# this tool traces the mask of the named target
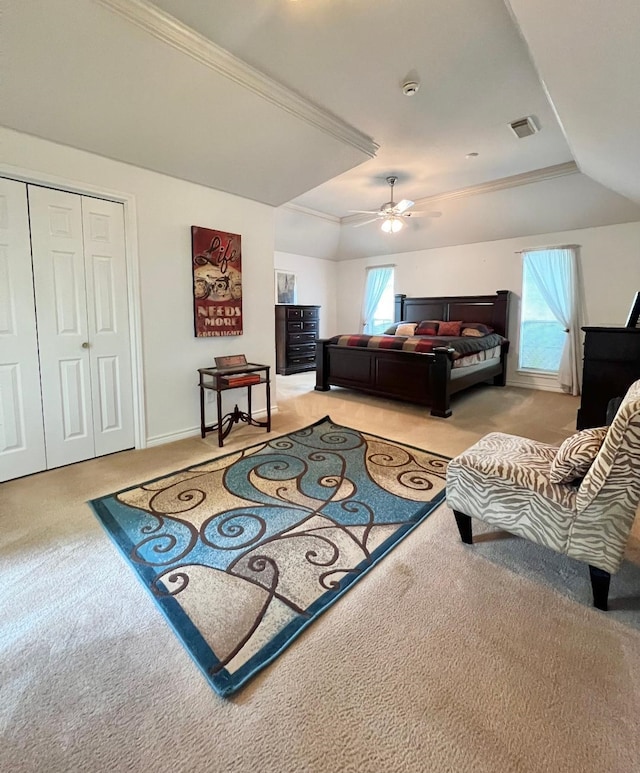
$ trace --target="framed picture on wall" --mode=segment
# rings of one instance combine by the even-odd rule
[[[275,300],[277,304],[294,304],[297,302],[296,279],[296,274],[285,271],[275,270],[275,292],[276,296]]]
[[[194,304],[194,325],[196,337],[238,336],[243,334],[241,235],[196,226],[192,226],[192,261]]]

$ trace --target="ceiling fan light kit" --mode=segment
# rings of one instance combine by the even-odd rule
[[[414,206],[414,202],[408,199],[404,199],[397,203],[394,202],[394,186],[398,178],[392,175],[385,178],[390,187],[390,200],[382,205],[377,211],[373,210],[349,210],[356,214],[367,214],[375,216],[363,222],[355,223],[355,227],[363,226],[373,222],[382,220],[381,225],[381,230],[386,233],[397,233],[403,228],[404,224],[403,220],[414,215],[436,217],[440,216],[441,212],[408,212],[407,210]]]
[[[403,225],[402,221],[395,217],[391,216],[384,220],[381,225],[381,231],[388,233],[396,233],[402,229]]]

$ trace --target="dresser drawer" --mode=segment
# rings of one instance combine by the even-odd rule
[[[287,350],[288,356],[291,358],[306,355],[315,355],[316,347],[315,341],[314,342],[306,343],[294,345],[288,345]]]
[[[302,315],[304,320],[313,319],[318,319],[318,308],[302,308]]]
[[[315,334],[312,330],[307,332],[292,332],[288,334],[288,342],[291,344],[296,344],[308,342],[315,342],[316,338]]]
[[[288,321],[287,324],[287,331],[289,332],[302,331],[303,327],[303,322],[301,321],[296,322]]]
[[[318,321],[302,321],[302,330],[306,332],[311,332],[315,334],[318,330]]]
[[[303,365],[315,365],[315,355],[310,355],[298,356],[289,358],[289,363],[291,367],[297,367]]]
[[[294,320],[303,318],[303,308],[286,308],[286,315],[288,320]]]

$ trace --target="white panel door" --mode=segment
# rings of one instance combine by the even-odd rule
[[[81,206],[81,196],[35,186],[28,186],[39,349],[47,466],[51,468],[93,457],[95,453],[92,411],[84,259]]]
[[[35,313],[26,185],[12,180],[0,179],[0,481],[26,475],[46,468]]]
[[[100,456],[134,446],[132,381],[128,314],[123,205],[89,197],[82,197],[82,206],[89,342],[89,350],[95,455]]]

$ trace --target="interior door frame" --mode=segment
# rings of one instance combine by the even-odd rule
[[[57,176],[0,163],[0,176],[25,183],[108,200],[122,204],[124,210],[125,254],[127,289],[127,297],[129,309],[129,332],[132,376],[134,437],[135,449],[147,448],[142,338],[140,284],[136,203],[134,195]]]

